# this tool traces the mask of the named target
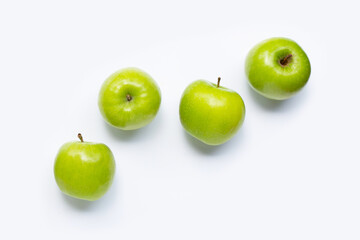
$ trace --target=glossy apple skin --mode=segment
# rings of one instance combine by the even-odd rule
[[[220,145],[231,139],[242,125],[245,117],[245,105],[240,95],[234,91],[221,86],[217,88],[217,85],[204,80],[197,80],[189,85],[185,90],[181,98],[179,110],[180,120],[182,125],[187,132],[194,137],[206,144],[211,145]]]
[[[159,109],[161,101],[161,95],[159,87],[150,75],[139,69],[135,68],[126,68],[113,73],[103,84],[99,93],[98,104],[101,114],[107,123],[117,128],[124,130],[131,130],[138,129],[147,125],[154,119]],[[128,93],[131,97],[130,102],[127,97]]]
[[[105,145],[100,143],[82,142],[74,142],[76,141],[66,143],[61,147],[56,157],[54,167],[54,173],[56,182],[61,191],[67,195],[76,198],[91,201],[97,200],[105,194],[112,184],[115,172],[115,162],[114,157],[110,149]]]
[[[251,49],[247,56],[245,64],[245,70],[250,86],[257,92],[267,98],[278,100],[282,100],[290,98],[302,89],[306,84],[310,76],[311,70],[310,62],[306,54],[303,50],[297,43],[290,39],[284,38],[272,38],[261,42]],[[288,64],[285,66],[280,65],[280,60],[290,54],[292,55]]]

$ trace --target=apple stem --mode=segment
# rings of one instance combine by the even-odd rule
[[[283,66],[287,66],[289,62],[289,61],[293,55],[291,54],[288,55],[282,59],[280,60],[280,64]]]
[[[84,143],[83,138],[81,133],[78,133],[78,137],[82,143],[83,141]]]
[[[221,78],[219,77],[218,76],[217,88],[219,88],[220,84],[220,82]]]
[[[132,99],[131,95],[129,94],[127,94],[126,97],[128,101],[131,101]]]

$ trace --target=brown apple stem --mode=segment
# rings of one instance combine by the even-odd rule
[[[220,82],[221,78],[219,77],[218,76],[217,88],[219,88],[220,84]]]
[[[132,99],[131,95],[129,94],[127,94],[126,97],[128,101],[131,101]]]
[[[287,66],[290,61],[290,60],[293,55],[291,54],[288,55],[284,57],[284,58],[280,60],[280,64],[284,67],[285,66]]]
[[[83,138],[81,133],[78,133],[78,137],[82,143],[83,141],[84,143]]]

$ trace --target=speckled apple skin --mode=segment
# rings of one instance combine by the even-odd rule
[[[106,79],[102,86],[99,94],[98,103],[99,109],[106,122],[112,126],[124,130],[132,130],[142,128],[151,122],[157,114],[161,103],[161,95],[160,88],[151,76],[145,72],[137,68],[125,68],[114,73]],[[131,100],[127,100],[127,95],[131,96]]]
[[[114,157],[110,149],[106,145],[101,143],[79,142],[68,142],[61,147],[56,157],[54,167],[54,173],[56,182],[61,191],[67,195],[76,198],[91,201],[101,198],[108,190],[112,184],[115,172],[115,162]]]
[[[245,70],[250,86],[258,93],[269,99],[280,100],[284,100],[293,96],[301,90],[306,84],[310,76],[311,70],[310,62],[305,52],[297,43],[290,39],[286,38],[271,38],[261,42],[251,49],[247,56],[245,63]],[[287,66],[282,66],[279,62],[279,60],[290,54],[293,55]]]
[[[217,85],[204,80],[197,80],[189,85],[185,90],[181,98],[179,110],[180,120],[182,125],[187,132],[194,137],[206,144],[211,145],[219,145],[224,143],[231,139],[242,125],[245,117],[245,105],[240,95],[234,91],[221,86],[217,88]]]

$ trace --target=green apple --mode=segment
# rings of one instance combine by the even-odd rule
[[[271,99],[280,100],[288,99],[301,90],[307,82],[310,76],[311,68],[309,60],[306,54],[298,44],[292,40],[285,38],[272,38],[261,42],[251,49],[246,59],[245,66],[245,71],[250,85],[255,91],[264,96]]]
[[[67,195],[76,198],[91,201],[97,200],[105,194],[110,187],[112,183],[115,171],[115,164],[114,157],[110,149],[104,144],[100,143],[84,142],[81,134],[78,134],[80,141],[74,141],[66,143],[61,147],[56,157],[54,167],[54,173],[56,182],[61,191]]]
[[[219,77],[217,85],[204,80],[198,80],[190,84],[185,90],[182,95],[180,103],[179,112],[181,124],[188,133],[199,140],[209,145],[219,145],[224,143],[232,138],[241,126],[244,120],[245,114],[245,105],[240,95],[234,91],[219,85],[220,81]]]
[[[103,84],[99,93],[98,104],[100,111],[106,122],[115,127],[124,130],[132,130],[141,128],[150,123],[155,117],[159,109],[161,101],[161,95],[159,87],[150,75],[139,69],[135,68],[126,68],[113,73]]]

